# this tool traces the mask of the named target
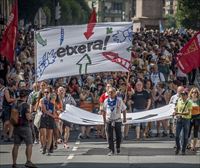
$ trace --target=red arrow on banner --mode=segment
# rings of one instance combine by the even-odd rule
[[[93,30],[95,26],[97,21],[96,20],[96,12],[94,7],[93,10],[90,16],[90,18],[87,26],[87,30],[88,31],[84,32],[84,36],[85,36],[87,40],[94,34]]]
[[[118,56],[120,55],[118,53],[110,52],[102,52],[102,55],[107,59],[118,64],[122,66],[126,69],[129,70],[130,68],[130,61],[124,58]]]

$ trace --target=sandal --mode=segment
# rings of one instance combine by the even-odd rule
[[[61,144],[63,142],[62,139],[58,139],[57,142],[59,144]]]
[[[65,149],[69,149],[69,145],[66,143],[64,143],[64,147]]]

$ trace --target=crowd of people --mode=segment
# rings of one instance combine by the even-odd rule
[[[50,79],[40,82],[35,82],[35,73],[33,32],[31,28],[29,31],[19,30],[17,41],[15,60],[14,65],[10,65],[5,56],[0,55],[0,104],[1,118],[3,122],[3,133],[1,138],[8,142],[12,140],[13,134],[15,145],[13,151],[17,150],[18,147],[21,142],[17,136],[21,133],[16,126],[13,127],[10,121],[11,110],[14,104],[25,97],[28,107],[26,112],[32,115],[32,119],[24,117],[24,122],[22,121],[21,126],[24,127],[30,126],[31,130],[31,138],[36,144],[40,142],[42,154],[50,155],[53,150],[57,148],[57,143],[63,143],[65,148],[69,148],[68,141],[70,134],[70,130],[73,129],[72,124],[65,121],[61,121],[58,116],[64,111],[66,104],[71,104],[86,110],[100,115],[106,113],[107,109],[105,105],[105,100],[107,100],[107,104],[110,108],[116,105],[115,99],[111,101],[108,99],[113,95],[108,92],[115,92],[115,96],[122,100],[124,104],[121,112],[125,110],[129,113],[141,111],[161,107],[172,102],[177,105],[174,115],[182,119],[174,126],[174,120],[164,120],[156,122],[156,137],[162,136],[164,137],[169,136],[176,139],[176,154],[178,154],[181,148],[179,142],[179,134],[183,127],[184,133],[184,141],[181,153],[185,154],[185,150],[188,144],[188,137],[193,137],[192,150],[197,151],[197,142],[199,137],[200,117],[199,111],[200,101],[200,92],[198,87],[194,85],[196,73],[200,72],[198,68],[187,74],[183,73],[176,65],[176,61],[175,56],[180,49],[196,32],[192,30],[186,30],[183,32],[173,29],[165,30],[162,34],[158,31],[149,30],[141,30],[134,33],[133,38],[133,60],[130,74],[123,72],[108,72],[67,77],[63,77],[58,79]],[[148,123],[135,124],[136,134],[136,138],[139,142],[143,138],[153,137],[151,130],[154,123]],[[96,138],[104,138],[108,137],[111,151],[114,154],[113,141],[113,136],[106,135],[105,126],[98,126],[92,129],[96,129]],[[80,130],[79,139],[91,138],[91,126],[80,126]],[[125,125],[123,132],[123,138],[128,139],[130,125]],[[120,143],[122,138],[119,131],[117,140],[118,140],[117,152],[119,153]],[[25,139],[28,149],[30,144],[30,139]],[[31,164],[30,155],[27,156],[27,164]],[[14,160],[13,165],[16,165],[15,151],[13,155]],[[33,121],[36,118],[40,118],[40,122]],[[111,128],[112,122],[110,122],[107,127]],[[194,136],[191,135],[191,129],[194,133]],[[184,104],[188,99],[190,103]],[[181,114],[187,111],[186,115]],[[113,133],[110,129],[109,133]]]

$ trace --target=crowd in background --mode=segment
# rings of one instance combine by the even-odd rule
[[[196,89],[198,101],[200,100],[200,95],[199,90],[194,84],[196,75],[200,70],[195,68],[190,74],[184,74],[176,65],[176,61],[175,57],[177,53],[184,45],[196,32],[192,30],[186,30],[183,32],[173,29],[166,30],[162,33],[151,30],[147,31],[142,29],[134,33],[133,38],[133,59],[128,86],[127,81],[128,73],[124,72],[107,72],[77,76],[65,77],[57,79],[51,79],[37,83],[35,81],[35,66],[33,34],[33,28],[28,31],[22,30],[18,32],[15,60],[14,65],[10,65],[4,56],[0,55],[0,104],[0,112],[4,111],[2,118],[4,125],[4,133],[2,137],[6,141],[10,141],[12,137],[12,126],[6,122],[10,118],[5,113],[5,107],[8,107],[15,103],[19,96],[20,90],[27,90],[28,102],[30,106],[30,111],[34,116],[39,108],[43,112],[40,125],[38,128],[32,125],[33,137],[35,143],[41,142],[41,153],[49,155],[57,147],[57,143],[64,141],[64,147],[68,149],[68,139],[70,135],[70,129],[74,128],[71,124],[58,119],[58,115],[63,112],[66,104],[72,104],[91,112],[99,114],[99,108],[100,104],[99,100],[102,94],[106,92],[106,87],[109,85],[117,89],[117,96],[122,98],[125,102],[127,106],[127,112],[133,112],[137,105],[133,103],[135,93],[141,89],[146,91],[147,98],[150,102],[148,109],[161,107],[169,103],[172,96],[176,94],[179,86],[191,89]],[[156,122],[156,132],[155,136],[167,136],[174,137],[174,132],[172,127],[170,127],[171,122],[166,120]],[[147,138],[153,136],[151,130],[153,123],[147,123],[138,127],[144,130],[142,135],[137,134],[136,139]],[[81,126],[79,138],[82,139],[91,137],[91,127],[85,127]],[[97,138],[106,138],[104,127],[98,125],[95,129]],[[124,127],[124,139],[128,139],[129,126]],[[5,99],[4,90],[8,89],[8,95]],[[200,119],[198,118],[198,128]],[[137,86],[138,82],[141,86]],[[198,134],[195,138],[199,138]]]

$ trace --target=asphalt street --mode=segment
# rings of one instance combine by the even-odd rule
[[[63,144],[59,144],[58,149],[53,152],[50,156],[42,155],[39,150],[40,146],[39,144],[34,144],[33,149],[32,161],[40,168],[65,168],[63,167],[72,168],[135,168],[168,168],[172,167],[183,168],[200,168],[200,156],[188,150],[185,156],[180,155],[174,155],[174,139],[166,137],[156,137],[140,140],[142,141],[136,141],[134,138],[134,132],[132,129],[128,140],[123,141],[121,149],[121,153],[119,155],[107,156],[108,151],[109,153],[107,142],[103,139],[96,139],[93,133],[90,139],[78,140],[78,131],[72,131],[69,144],[71,148],[67,149],[63,149]],[[0,168],[7,168],[11,167],[12,163],[11,153],[12,147],[12,143],[6,143],[1,140],[0,147]],[[23,144],[20,148],[17,162],[20,167],[24,167],[24,163],[26,162],[25,153],[25,145]]]

